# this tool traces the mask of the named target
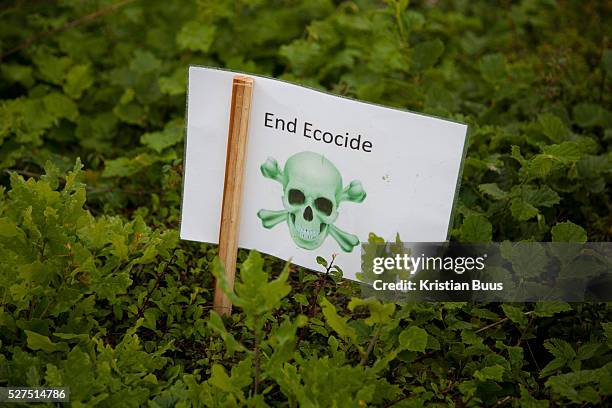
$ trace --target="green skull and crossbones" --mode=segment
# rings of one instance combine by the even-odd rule
[[[275,159],[270,158],[260,167],[262,174],[266,177],[277,181],[283,185],[283,195],[282,200],[285,209],[277,211],[259,210],[257,214],[262,221],[264,227],[269,229],[286,220],[289,227],[289,231],[295,243],[302,248],[310,250],[318,248],[329,234],[334,238],[345,252],[349,252],[360,243],[358,236],[344,232],[332,224],[337,220],[339,204],[344,201],[360,203],[365,199],[366,195],[360,181],[353,181],[343,189],[342,178],[336,167],[322,155],[311,152],[300,152],[290,157],[286,162],[282,171]]]

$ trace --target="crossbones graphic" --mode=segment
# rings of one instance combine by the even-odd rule
[[[367,197],[360,181],[351,181],[348,186],[343,188],[342,178],[336,167],[322,155],[311,152],[300,152],[288,158],[282,171],[274,158],[269,158],[260,167],[262,173],[265,177],[281,183],[283,187],[283,202],[284,210],[277,211],[261,209],[257,214],[265,228],[270,229],[282,222],[287,221],[291,237],[298,246],[305,249],[313,250],[321,246],[328,234],[334,238],[344,252],[351,252],[360,242],[357,236],[343,231],[334,225],[338,215],[339,204],[344,201],[360,203]]]

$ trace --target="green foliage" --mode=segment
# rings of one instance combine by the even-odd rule
[[[610,305],[565,303],[511,304],[420,303],[399,305],[355,297],[356,285],[341,280],[342,268],[329,253],[316,258],[325,274],[313,273],[256,253],[241,253],[230,319],[211,311],[215,275],[224,284],[215,246],[178,241],[186,81],[188,64],[215,66],[273,76],[347,96],[469,123],[470,140],[450,237],[467,242],[513,241],[608,242],[612,237],[612,156],[610,8],[605,2],[368,1],[196,1],[66,1],[54,2],[4,2],[0,12],[0,386],[70,386],[72,406],[128,407],[265,406],[511,406],[609,405],[612,392],[612,329]],[[501,251],[515,269],[543,266],[537,247],[525,254],[506,244]]]

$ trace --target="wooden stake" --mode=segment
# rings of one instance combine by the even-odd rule
[[[233,289],[237,256],[243,181],[246,158],[248,128],[253,86],[253,78],[237,76],[233,79],[226,163],[222,211],[219,238],[219,257],[225,268],[225,273],[230,289]],[[217,281],[215,292],[214,303],[214,308],[220,315],[230,315],[232,306],[230,300],[221,289]]]

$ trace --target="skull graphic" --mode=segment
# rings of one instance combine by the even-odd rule
[[[358,237],[341,230],[333,225],[338,216],[338,208],[341,201],[361,202],[365,199],[366,194],[359,181],[353,181],[343,189],[342,178],[336,167],[322,155],[311,152],[300,152],[290,157],[286,162],[282,171],[275,159],[269,158],[261,167],[262,174],[266,177],[277,181],[283,185],[283,202],[284,210],[277,211],[261,210],[257,214],[265,228],[271,228],[285,220],[288,225],[290,234],[295,243],[302,248],[312,250],[318,248],[329,234],[335,239],[344,251],[351,252],[353,248],[359,244]]]

